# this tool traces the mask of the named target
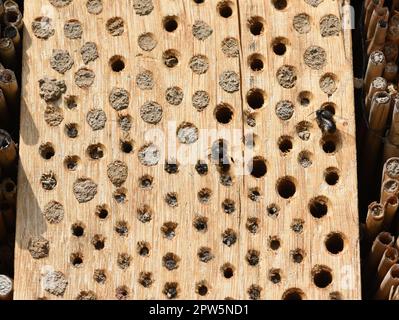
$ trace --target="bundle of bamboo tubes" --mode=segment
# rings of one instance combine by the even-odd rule
[[[22,14],[20,8],[22,1],[0,0],[0,111],[0,300],[7,300],[12,299],[13,283],[13,259],[15,232],[16,190],[17,154],[18,154],[16,141],[18,132],[19,89],[17,77],[20,71],[21,34],[23,26]],[[11,133],[16,135],[14,138]]]

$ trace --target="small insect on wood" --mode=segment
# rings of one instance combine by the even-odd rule
[[[333,113],[331,111],[323,109],[320,109],[316,111],[316,118],[318,125],[324,134],[325,133],[335,133],[337,129],[336,123],[335,122]]]

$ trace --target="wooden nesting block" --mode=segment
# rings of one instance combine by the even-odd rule
[[[18,299],[174,299],[207,299],[360,298],[355,143],[350,33],[340,29],[340,5],[335,1],[287,1],[254,1],[66,0],[39,0],[25,3],[25,16],[19,183],[14,297]],[[322,106],[335,113],[337,132],[324,134],[316,122],[316,111]]]

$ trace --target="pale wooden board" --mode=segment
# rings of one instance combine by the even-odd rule
[[[135,16],[131,1],[104,1],[104,11],[98,16],[88,14],[83,0],[74,0],[72,4],[62,9],[55,9],[45,0],[26,2],[25,7],[25,25],[19,184],[15,276],[15,299],[57,298],[44,291],[40,284],[40,274],[50,269],[62,271],[69,281],[63,299],[73,299],[83,290],[93,290],[99,299],[115,299],[115,288],[126,284],[132,299],[166,298],[162,292],[165,282],[179,282],[181,299],[222,299],[226,297],[248,299],[247,289],[253,284],[261,286],[261,299],[280,299],[287,289],[300,288],[308,299],[328,299],[330,292],[339,291],[345,299],[360,298],[354,105],[350,45],[350,33],[330,38],[320,37],[318,22],[326,13],[339,16],[339,3],[326,0],[316,9],[301,1],[292,3],[282,12],[276,12],[268,2],[259,0],[232,2],[233,15],[227,19],[220,17],[213,0],[197,6],[193,1],[154,1],[155,8],[149,16]],[[244,98],[251,87],[258,87],[265,91],[267,99],[264,107],[258,111],[257,125],[254,131],[260,138],[254,153],[267,159],[268,172],[264,178],[256,179],[249,175],[242,175],[244,166],[238,161],[234,164],[235,182],[231,188],[220,185],[218,170],[207,160],[210,170],[206,177],[201,177],[195,172],[193,164],[181,165],[178,175],[170,175],[164,171],[163,164],[151,168],[142,166],[137,157],[139,148],[149,140],[144,136],[147,129],[157,128],[167,132],[168,121],[191,122],[201,129],[233,129],[247,133],[251,130],[245,123],[244,111],[249,110]],[[64,122],[58,127],[48,127],[43,117],[46,104],[40,99],[38,80],[45,76],[66,80],[67,94],[78,96],[78,110],[67,110],[63,104]],[[316,124],[314,111],[329,100],[337,104],[338,127],[342,132],[342,147],[335,155],[326,155],[318,144],[322,134]],[[130,91],[131,99],[127,112],[134,118],[130,137],[134,140],[134,153],[127,155],[120,151],[118,143],[123,134],[117,123],[117,112],[109,106],[108,95],[114,85]],[[87,66],[96,73],[94,85],[85,91],[74,84],[74,72],[83,66],[79,51],[87,40],[98,44],[100,58]],[[124,186],[127,190],[128,202],[122,205],[116,203],[112,196],[114,189],[106,174],[107,165],[115,159],[128,163],[129,176]],[[99,191],[93,201],[79,205],[72,192],[73,181],[82,176],[88,176],[99,184]],[[303,62],[302,56],[306,47],[317,44],[326,49],[328,65],[320,71],[311,71]],[[74,66],[62,76],[50,68],[49,61],[53,49],[67,49],[75,60]],[[163,106],[163,120],[153,127],[140,120],[139,108],[147,100],[155,100]],[[51,241],[49,258],[34,261],[26,248],[29,240],[33,235],[41,235]],[[37,16],[51,16],[56,30],[55,35],[47,40],[39,40],[32,34],[31,23]],[[283,64],[295,65],[299,73],[296,87],[289,90],[281,88],[275,79],[276,70]],[[44,220],[41,211],[49,200],[57,200],[65,206],[65,217],[61,223],[52,226]],[[218,84],[219,75],[226,70],[241,71],[241,90],[233,94],[225,93]],[[333,269],[333,282],[326,289],[317,288],[312,281],[311,268],[319,263]],[[291,200],[283,200],[276,192],[275,182],[284,175],[294,176],[297,181],[297,192]],[[320,220],[313,219],[307,208],[310,198],[319,195],[329,197],[329,214]],[[93,132],[86,122],[86,114],[94,106],[106,111],[108,120],[104,130]],[[328,254],[323,238],[332,231],[339,231],[345,235],[345,250],[337,255]],[[296,104],[294,117],[284,124],[274,115],[275,102],[283,99],[292,100]],[[338,91],[329,98],[319,88],[318,81],[323,72],[334,72],[339,78]],[[306,11],[312,18],[312,32],[306,35],[298,35],[292,28],[293,15]],[[84,27],[82,40],[68,40],[63,35],[63,23],[70,19],[79,19]],[[234,107],[234,118],[228,125],[219,125],[214,118],[214,107],[223,101]],[[226,58],[219,47],[226,36],[241,39],[240,58]],[[194,75],[187,64],[195,53],[208,56],[210,68],[205,75]],[[197,90],[206,90],[211,96],[209,107],[200,114],[191,106],[191,96]],[[140,91],[135,82],[136,75],[144,69],[152,70],[155,78],[154,90]],[[206,21],[213,29],[212,35],[203,42],[192,37],[192,25],[197,19]],[[111,37],[105,29],[106,20],[116,16],[122,17],[125,22],[125,33],[118,37]],[[180,86],[184,91],[184,100],[180,106],[171,106],[165,100],[165,89],[171,86]],[[137,44],[137,37],[144,32],[152,32],[159,43],[151,53],[141,50]],[[266,21],[264,34],[255,38],[249,32],[246,21],[253,16],[262,16]],[[295,124],[303,120],[313,122],[312,138],[305,143],[295,134]],[[161,58],[164,50],[174,49],[180,52],[180,64],[174,69],[165,68]],[[57,188],[44,192],[39,183],[41,173],[53,170],[58,178]],[[261,53],[265,58],[265,70],[255,74],[248,68],[247,59],[253,53]],[[272,38],[288,37],[290,44],[284,57],[276,57],[271,48]],[[104,159],[93,161],[84,152],[89,144],[100,142],[106,146]],[[280,135],[292,135],[294,148],[285,158],[279,154],[277,140]],[[323,171],[332,165],[340,170],[340,182],[332,188],[323,181]],[[154,210],[152,222],[144,225],[136,219],[136,209],[146,203]],[[178,270],[169,271],[162,267],[162,256],[171,251],[181,258]],[[178,222],[177,235],[173,240],[163,239],[160,229],[163,223],[169,221]],[[54,143],[56,154],[51,160],[43,161],[38,151],[39,145],[48,141]],[[115,54],[123,55],[127,67],[120,73],[113,73],[107,62]],[[313,152],[313,166],[304,170],[297,162],[297,154],[304,149]],[[162,26],[162,18],[169,15],[179,16],[179,28],[173,33],[167,33]],[[81,161],[77,172],[68,172],[63,165],[64,157],[71,154],[79,155]],[[222,243],[221,234],[228,227],[238,232],[238,242],[229,248]],[[192,225],[196,213],[208,217],[208,230],[205,234],[196,232]],[[211,247],[215,258],[207,264],[200,262],[195,254],[201,246]],[[151,288],[144,288],[137,283],[140,271],[153,272],[155,281]],[[130,268],[124,271],[117,267],[117,254],[124,252],[131,254],[133,258]],[[303,90],[312,91],[313,97],[310,107],[302,108],[297,102],[297,94]],[[71,140],[64,134],[64,124],[75,121],[80,127],[78,138]],[[154,176],[154,188],[150,191],[140,190],[138,180],[144,173]],[[127,220],[131,229],[127,238],[121,238],[114,231],[115,222]],[[249,266],[244,258],[249,249],[260,250],[260,261],[257,267]],[[258,235],[249,234],[245,226],[248,216],[261,219]],[[172,191],[179,194],[179,206],[173,209],[164,204],[164,194]],[[78,239],[71,235],[71,225],[79,220],[86,225],[85,236]],[[212,190],[212,198],[209,204],[200,204],[196,194],[204,186]],[[105,203],[109,205],[110,216],[101,222],[94,214],[96,206]],[[106,236],[105,248],[100,251],[94,250],[90,240],[96,233]],[[149,257],[140,257],[136,251],[137,241],[150,242],[151,252]],[[107,269],[108,279],[105,284],[97,284],[93,279],[93,271],[98,268]],[[237,208],[233,215],[225,215],[220,204],[227,198],[234,200]],[[75,269],[70,263],[69,255],[77,250],[83,253],[83,266]],[[306,253],[302,264],[293,264],[289,252],[297,248],[303,249]],[[282,282],[274,285],[268,279],[269,268],[281,268]],[[295,217],[305,221],[303,234],[297,236],[289,227]],[[256,186],[262,191],[262,200],[256,204],[248,199],[248,189]],[[204,298],[195,293],[196,283],[205,279],[209,285],[209,292]],[[281,209],[278,219],[268,218],[266,206],[276,202]],[[219,268],[227,262],[235,266],[235,275],[226,280]],[[268,248],[269,236],[280,236],[281,248],[275,252]],[[249,155],[242,144],[239,149]]]

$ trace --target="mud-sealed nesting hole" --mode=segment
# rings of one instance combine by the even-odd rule
[[[222,234],[222,243],[229,247],[230,247],[236,243],[237,239],[237,234],[233,229],[227,228]]]
[[[167,299],[177,299],[180,292],[179,284],[176,282],[166,282],[162,291],[164,295],[165,295]]]
[[[307,91],[302,91],[298,96],[298,103],[303,107],[308,107],[310,104],[313,98],[313,94],[311,92]]]
[[[122,237],[127,237],[129,233],[129,226],[127,222],[128,221],[121,220],[116,222],[114,229],[117,234]]]
[[[148,257],[150,254],[151,249],[151,245],[148,242],[144,241],[139,241],[137,244],[137,253],[142,257]]]
[[[304,226],[305,221],[301,219],[297,218],[295,220],[294,218],[290,226],[293,232],[299,234],[303,232]]]
[[[43,189],[49,191],[54,189],[57,185],[57,180],[55,175],[54,172],[50,171],[46,173],[44,173],[42,174],[40,180],[41,185]]]
[[[86,151],[87,156],[94,160],[97,160],[103,158],[105,150],[105,146],[103,144],[99,143],[95,144],[93,144],[89,145]]]
[[[75,252],[70,255],[70,263],[71,263],[73,267],[77,268],[82,266],[83,262],[83,254],[80,252]]]
[[[65,125],[65,133],[68,137],[74,139],[72,138],[77,138],[79,133],[79,128],[78,124],[74,123],[69,123]]]
[[[164,238],[171,240],[176,236],[176,229],[178,225],[176,222],[169,221],[164,223],[161,228],[161,232]]]
[[[201,262],[207,263],[213,259],[214,259],[214,254],[212,253],[212,249],[208,247],[202,247],[198,250],[197,255],[198,257]]]
[[[163,61],[165,65],[169,68],[173,68],[177,66],[179,64],[179,60],[180,54],[179,52],[173,49],[171,49],[164,52],[162,58],[163,56]]]
[[[123,187],[116,189],[113,193],[113,197],[117,203],[122,204],[126,202],[127,200],[127,189]]]
[[[301,289],[297,288],[290,288],[283,293],[282,300],[303,300],[305,299],[305,295],[303,291]]]
[[[100,250],[104,249],[105,245],[105,237],[101,235],[98,234],[93,237],[91,242],[95,250]]]
[[[255,110],[263,107],[265,103],[265,94],[263,90],[259,89],[250,89],[246,96],[246,100],[249,106],[250,107]]]
[[[259,264],[260,258],[260,252],[257,250],[252,249],[247,251],[246,258],[247,263],[251,266],[256,266]]]
[[[248,64],[251,70],[257,72],[262,71],[264,68],[264,57],[260,54],[256,54],[258,53],[251,55],[248,59]]]
[[[332,186],[336,185],[339,181],[340,176],[339,175],[339,171],[337,168],[329,167],[331,168],[327,168],[324,172],[324,179],[327,184],[331,186]]]
[[[222,273],[224,278],[229,279],[233,277],[235,272],[235,268],[232,264],[228,263],[226,263],[221,267],[221,271]]]
[[[167,16],[163,18],[163,26],[165,31],[169,32],[173,32],[176,30],[177,30],[179,22],[178,21],[178,17],[176,16]]]
[[[220,16],[224,18],[228,18],[232,16],[233,12],[233,7],[232,9],[233,3],[230,1],[222,1],[217,4],[217,9]]]
[[[333,277],[331,268],[328,267],[323,265],[317,265],[312,268],[312,275],[313,283],[319,288],[325,288],[329,286],[332,282],[333,281]]]
[[[274,251],[278,250],[281,246],[281,241],[279,237],[277,236],[270,236],[268,242],[270,250],[271,248]]]
[[[285,199],[289,199],[293,197],[295,195],[296,191],[296,182],[294,178],[289,176],[285,176],[285,177],[280,178],[277,182],[276,186],[278,194],[283,198]]]
[[[100,284],[105,284],[105,283],[107,279],[107,274],[106,270],[102,269],[96,269],[94,272],[93,277],[94,281]]]
[[[122,18],[118,17],[113,17],[107,21],[106,26],[107,31],[109,32],[111,36],[121,36],[124,32],[124,22]]]
[[[85,229],[85,225],[81,222],[75,222],[71,227],[71,232],[73,236],[78,237],[82,237],[84,235]]]
[[[109,64],[113,72],[120,72],[124,70],[125,68],[125,58],[119,55],[114,55],[116,56],[111,57],[109,61]]]
[[[127,300],[129,298],[130,294],[130,292],[127,286],[123,285],[116,288],[115,292],[115,296],[117,300]]]
[[[195,290],[197,294],[201,296],[205,296],[209,293],[210,287],[210,286],[206,280],[199,281],[201,282],[196,283],[196,287]]]
[[[289,43],[288,39],[283,37],[277,37],[279,38],[275,38],[272,42],[272,46],[273,52],[277,55],[282,56],[286,53],[287,49],[287,46]]]
[[[267,171],[267,166],[266,161],[263,157],[259,156],[256,156],[249,162],[248,167],[250,173],[253,177],[257,178],[261,178],[266,175]]]
[[[260,17],[256,16],[257,17],[252,17],[249,19],[247,24],[250,31],[252,35],[257,36],[258,36],[264,33],[264,19]]]
[[[117,260],[117,264],[120,269],[125,270],[129,268],[132,260],[132,256],[127,253],[118,253]]]
[[[137,218],[140,222],[145,223],[149,223],[152,219],[152,213],[153,215],[151,208],[147,205],[143,205],[137,209]]]
[[[302,249],[298,248],[295,249],[290,251],[290,255],[291,259],[294,263],[302,263],[303,259],[304,259],[305,253]]]
[[[325,73],[320,79],[319,84],[322,91],[328,95],[331,95],[336,92],[338,84],[338,78],[335,74],[331,73]]]
[[[205,233],[207,231],[208,227],[208,218],[203,216],[196,216],[193,221],[193,225],[195,229],[199,232]]]
[[[235,201],[234,201],[230,199],[225,199],[222,203],[222,208],[225,214],[231,214],[235,212],[236,208]]]
[[[49,142],[46,143],[42,144],[41,144],[39,148],[39,152],[42,158],[46,160],[50,160],[55,154],[55,152],[53,144]]]
[[[300,152],[297,159],[299,164],[304,168],[309,168],[313,163],[313,159],[312,161],[313,155],[310,151],[306,150],[304,150]]]
[[[203,188],[198,192],[197,196],[200,203],[204,204],[209,202],[212,196],[212,190],[208,188]]]
[[[267,215],[272,218],[276,218],[278,217],[280,212],[280,208],[277,204],[273,203],[267,206]]]
[[[338,232],[330,232],[326,237],[324,242],[327,250],[331,253],[335,255],[340,253],[344,250],[345,240],[344,236],[342,233]]]
[[[75,171],[77,168],[79,164],[80,160],[79,156],[75,155],[73,155],[65,157],[64,162],[64,164],[65,168],[71,171]]]
[[[286,8],[287,6],[287,0],[272,0],[272,3],[275,9],[280,10],[282,10]]]
[[[291,152],[293,147],[293,141],[292,137],[288,136],[281,136],[278,141],[278,146],[280,151],[283,156],[285,156]]]
[[[181,259],[176,254],[169,252],[162,257],[162,264],[167,270],[171,271],[176,269],[179,267],[179,263]]]
[[[139,178],[139,184],[140,188],[147,190],[151,189],[153,185],[153,177],[147,174]]]
[[[260,221],[257,217],[249,217],[247,220],[246,224],[246,228],[251,234],[255,234],[257,233],[259,229],[259,225]]]
[[[300,121],[296,126],[296,131],[299,138],[304,141],[308,141],[310,139],[311,135],[311,131],[310,131],[312,128],[313,127],[311,123],[307,121]]]
[[[149,288],[154,282],[155,281],[152,273],[150,272],[140,272],[138,282],[145,288]]]
[[[233,118],[234,115],[233,108],[229,105],[225,103],[220,103],[216,108],[214,112],[214,115],[217,121],[222,124],[227,124],[231,122]]]
[[[312,216],[318,219],[319,219],[325,216],[328,212],[328,200],[326,197],[322,196],[318,196],[310,200],[310,201],[308,205],[309,210]]]

